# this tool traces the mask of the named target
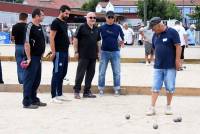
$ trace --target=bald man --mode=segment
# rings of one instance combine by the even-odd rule
[[[95,13],[91,12],[89,12],[86,17],[86,23],[83,24],[78,27],[75,33],[74,39],[73,42],[74,46],[75,56],[78,60],[78,64],[75,81],[74,91],[74,95],[75,99],[81,99],[80,95],[81,85],[84,77],[85,75],[85,83],[83,95],[83,98],[96,98],[96,96],[92,94],[91,89],[91,83],[93,79],[95,72],[96,59],[98,58],[99,49],[98,44],[99,39],[100,41],[100,37],[98,29],[95,25],[96,21],[96,17]]]

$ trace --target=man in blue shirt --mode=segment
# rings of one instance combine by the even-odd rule
[[[155,104],[158,97],[160,91],[164,81],[166,91],[167,99],[167,105],[165,111],[165,115],[169,115],[173,114],[171,108],[171,102],[175,88],[176,70],[179,70],[181,65],[180,58],[181,53],[180,38],[178,32],[174,29],[170,28],[163,24],[160,17],[153,17],[150,21],[149,26],[155,33],[153,36],[152,40],[152,44],[155,52],[155,57],[154,74],[153,78],[152,97],[152,103],[148,110],[146,114],[150,116],[155,114]]]
[[[120,95],[120,51],[119,46],[124,47],[124,35],[122,30],[120,26],[114,23],[114,12],[112,11],[108,11],[106,14],[106,24],[102,25],[99,29],[102,41],[101,52],[100,57],[99,76],[98,86],[100,93],[100,95],[103,95],[103,91],[105,87],[105,75],[108,63],[110,60],[111,64],[113,73],[114,81],[114,85],[115,95]]]

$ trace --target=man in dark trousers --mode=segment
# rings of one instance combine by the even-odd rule
[[[44,29],[40,23],[42,22],[44,18],[44,14],[43,10],[36,8],[38,9],[34,9],[32,13],[32,22],[30,22],[27,26],[26,36],[25,43],[25,53],[27,58],[26,63],[28,67],[26,68],[24,72],[23,91],[24,99],[23,97],[23,102],[24,108],[35,109],[36,109],[40,106],[46,106],[46,103],[42,103],[38,97],[37,96],[37,90],[40,84],[41,78],[41,58],[45,50],[45,34]]]
[[[100,35],[99,34],[98,29],[95,25],[96,21],[96,17],[95,13],[91,12],[89,12],[86,17],[87,22],[79,26],[75,34],[74,41],[73,46],[74,44],[75,56],[78,60],[78,65],[76,74],[74,90],[75,94],[75,99],[79,99],[81,98],[79,94],[81,89],[81,84],[85,74],[85,85],[83,95],[84,98],[95,98],[96,96],[92,94],[91,89],[91,83],[93,79],[95,72],[96,59],[98,58],[98,52],[99,52],[97,43],[100,39]]]
[[[68,33],[68,26],[67,22],[66,22],[69,16],[71,10],[69,6],[65,5],[62,5],[59,10],[59,16],[53,21],[51,25],[50,38],[50,42],[51,52],[52,50],[51,58],[53,61],[53,72],[51,84],[51,92],[52,98],[51,102],[54,103],[63,103],[61,102],[67,100],[65,96],[63,94],[62,88],[63,84],[63,80],[67,72],[68,66],[68,50],[70,42],[69,40]]]
[[[23,84],[23,76],[24,70],[20,65],[20,64],[22,61],[25,55],[24,52],[24,45],[25,39],[26,27],[27,23],[28,15],[27,13],[20,13],[19,16],[19,22],[12,27],[12,41],[16,42],[15,43],[15,56],[17,64],[17,70],[18,80],[19,84]]]

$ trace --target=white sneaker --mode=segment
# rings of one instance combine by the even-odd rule
[[[63,96],[57,96],[56,98],[61,101],[67,101],[69,100],[65,97],[67,96],[61,95]]]
[[[103,90],[99,90],[99,95],[102,97],[104,95],[104,91]]]
[[[116,97],[120,96],[120,91],[116,90],[115,93],[114,97],[115,96]]]
[[[167,105],[165,109],[165,115],[172,115],[173,114],[172,109],[170,105]]]
[[[147,109],[146,115],[148,116],[152,116],[156,114],[155,107],[151,106]]]
[[[51,99],[51,103],[63,104],[62,103],[62,101],[57,99],[56,97],[55,97]]]
[[[148,66],[151,64],[148,62],[147,61],[145,65]]]

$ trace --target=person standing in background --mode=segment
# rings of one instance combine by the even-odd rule
[[[196,28],[194,24],[191,24],[188,30],[187,29],[188,41],[188,45],[191,46],[195,46],[196,43],[195,38],[195,30]]]
[[[119,25],[114,23],[115,17],[114,12],[112,11],[108,11],[106,14],[106,23],[99,28],[99,30],[101,37],[102,41],[100,57],[99,70],[99,77],[98,84],[99,94],[102,96],[104,94],[105,84],[105,76],[107,68],[109,62],[111,62],[112,72],[113,70],[113,76],[114,90],[115,96],[119,96],[121,91],[121,86],[120,88],[121,82],[121,72],[120,67],[121,69],[120,60],[120,47],[124,47],[124,35],[122,30],[120,26]]]
[[[12,34],[11,38],[14,43],[15,41],[15,56],[17,64],[17,70],[18,80],[19,84],[23,84],[23,80],[24,70],[20,65],[20,64],[24,58],[25,57],[24,50],[25,36],[27,23],[28,15],[27,13],[20,13],[19,16],[19,22],[12,27]]]
[[[133,45],[134,45],[134,35],[135,35],[132,29],[128,27],[128,25],[129,24],[125,23],[123,25],[122,31],[123,29],[124,37],[124,44],[126,45],[130,45],[128,46]]]
[[[184,57],[184,51],[186,47],[188,44],[187,32],[185,30],[180,21],[176,21],[175,23],[175,27],[174,28],[179,34],[180,39],[181,43],[182,50],[181,53],[181,66],[180,70],[182,70],[186,67],[183,67]]]

